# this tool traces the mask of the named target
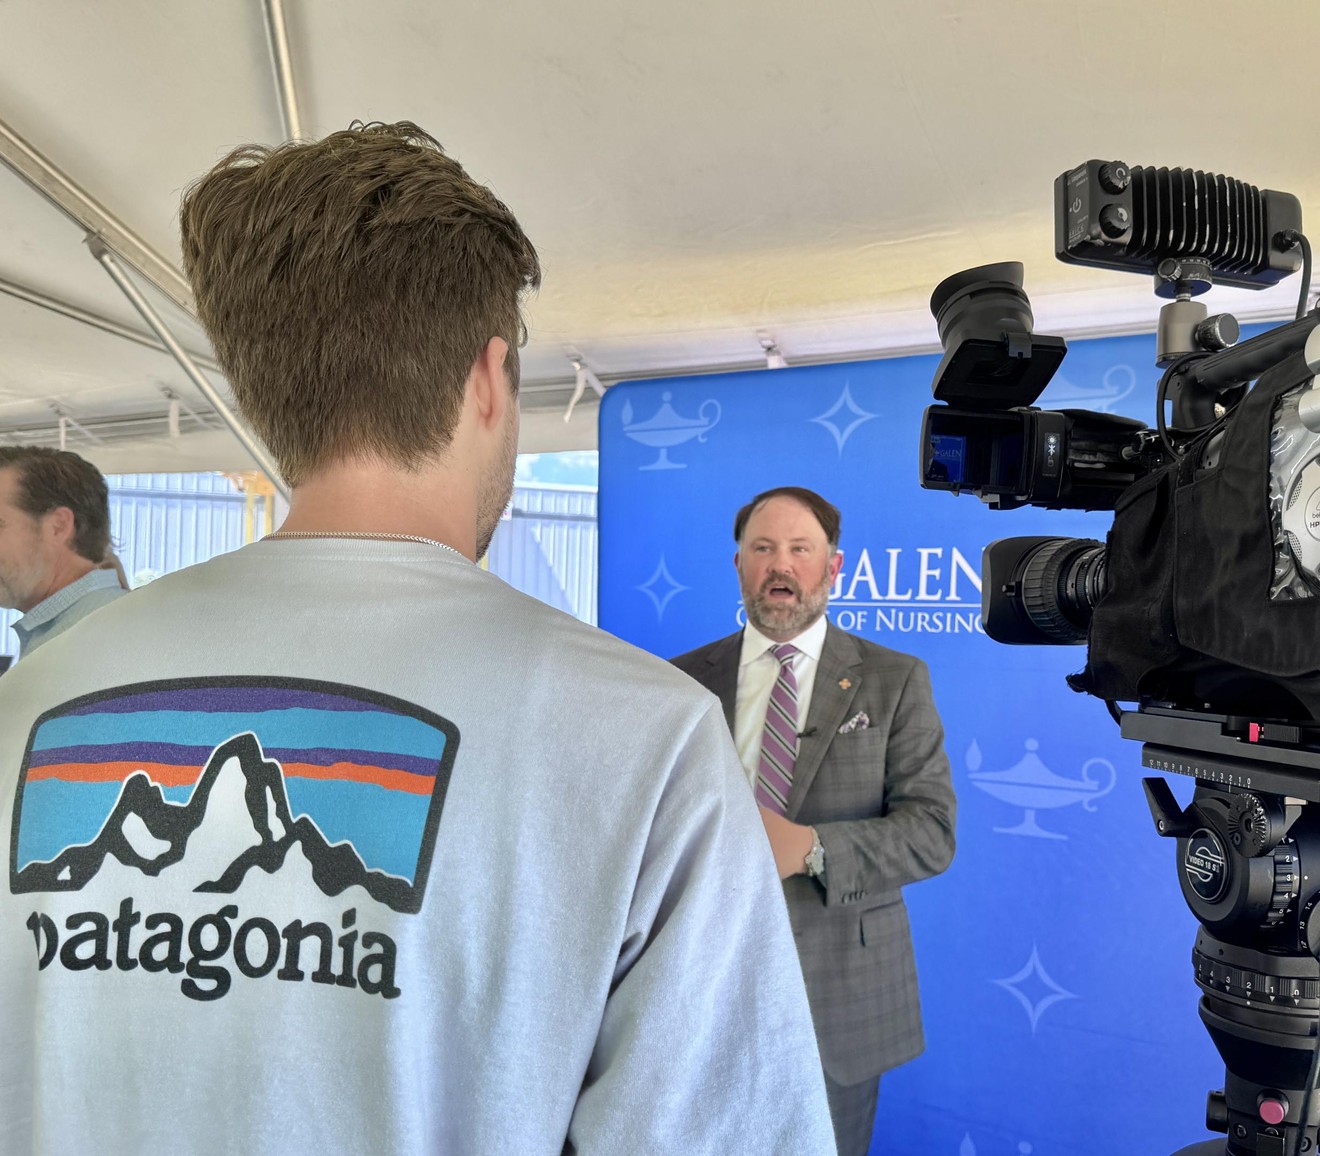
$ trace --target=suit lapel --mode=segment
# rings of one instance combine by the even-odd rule
[[[862,680],[862,656],[851,636],[829,624],[813,684],[810,708],[794,769],[793,781],[786,813],[790,820],[794,819],[815,777],[831,741],[846,718]]]
[[[708,669],[706,677],[700,680],[705,687],[717,695],[722,705],[730,735],[735,735],[735,714],[739,663],[743,636],[740,630],[713,645],[705,659]]]

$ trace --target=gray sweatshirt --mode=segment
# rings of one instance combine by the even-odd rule
[[[716,700],[670,666],[524,596],[451,552],[415,542],[324,540],[264,541],[153,583],[52,640],[0,680],[0,839],[10,886],[0,889],[0,1151],[6,1153],[197,1154],[460,1153],[832,1153],[835,1147],[801,975],[771,854]]]

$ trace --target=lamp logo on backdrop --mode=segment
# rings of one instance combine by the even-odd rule
[[[1094,812],[1096,801],[1110,793],[1117,784],[1118,774],[1112,762],[1103,758],[1091,758],[1082,765],[1079,778],[1074,779],[1054,772],[1037,754],[1040,745],[1036,737],[1024,740],[1024,755],[1013,766],[1000,770],[983,770],[983,757],[978,743],[973,739],[964,757],[970,780],[976,787],[992,797],[1024,812],[1022,820],[1013,826],[992,828],[996,833],[1066,841],[1069,836],[1043,828],[1037,820],[1037,813],[1080,803],[1085,811]],[[1096,771],[1104,778],[1093,777]]]
[[[1098,412],[1111,413],[1117,405],[1128,397],[1137,386],[1138,378],[1136,371],[1128,364],[1116,364],[1107,368],[1101,376],[1100,384],[1096,386],[1079,385],[1057,372],[1037,404],[1043,407],[1058,408],[1084,407]]]
[[[687,463],[670,459],[669,450],[692,440],[702,443],[721,418],[722,409],[719,402],[712,398],[705,399],[697,408],[695,416],[685,417],[672,406],[673,391],[665,391],[661,398],[661,404],[651,417],[644,419],[638,419],[630,402],[626,403],[621,414],[622,429],[626,437],[644,446],[657,449],[657,458],[637,467],[643,471],[685,469]]]

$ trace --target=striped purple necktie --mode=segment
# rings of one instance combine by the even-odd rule
[[[781,815],[785,814],[792,783],[794,768],[799,748],[798,723],[798,687],[791,660],[800,651],[790,643],[780,643],[770,650],[781,666],[767,706],[755,792],[758,803]]]

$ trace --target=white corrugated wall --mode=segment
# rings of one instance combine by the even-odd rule
[[[154,578],[240,547],[248,538],[248,498],[226,474],[194,474],[108,475],[112,539],[132,585],[137,588]],[[596,491],[591,488],[525,484],[516,488],[511,509],[497,530],[487,560],[489,569],[517,588],[590,623],[596,622]],[[17,655],[18,639],[10,627],[19,613],[0,610],[0,654]],[[254,501],[253,530],[258,537],[265,527],[264,497]]]

